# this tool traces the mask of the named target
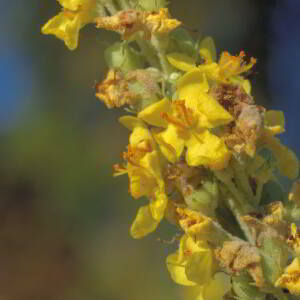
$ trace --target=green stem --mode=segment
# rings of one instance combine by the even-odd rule
[[[155,49],[157,53],[157,57],[158,57],[160,63],[161,69],[165,75],[167,75],[168,78],[171,73],[172,73],[174,69],[173,68],[169,63],[166,57],[166,52],[165,54],[168,44],[169,40],[168,37],[159,37],[153,34],[151,38],[151,43],[152,45]]]

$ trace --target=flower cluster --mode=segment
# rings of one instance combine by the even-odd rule
[[[297,179],[299,171],[299,162],[294,153],[282,144],[276,136],[284,131],[284,114],[280,111],[268,110],[256,104],[251,93],[251,83],[244,75],[257,63],[255,58],[246,59],[244,51],[235,56],[223,51],[218,59],[212,38],[206,37],[199,43],[193,40],[188,31],[180,27],[181,22],[171,17],[163,1],[112,0],[59,0],[64,10],[43,26],[43,33],[51,33],[62,39],[71,50],[77,47],[79,30],[88,23],[95,23],[97,27],[120,32],[122,41],[110,46],[104,54],[109,68],[106,78],[96,86],[96,95],[108,108],[125,107],[131,114],[120,118],[120,123],[130,130],[129,144],[123,155],[124,162],[114,165],[115,176],[127,174],[129,181],[129,190],[133,198],[147,197],[148,204],[140,207],[130,230],[132,237],[141,238],[156,230],[161,220],[165,218],[182,232],[178,250],[167,257],[166,263],[172,279],[179,284],[191,287],[198,300],[241,299],[267,299],[271,295],[277,299],[296,299],[300,294],[300,231],[296,224],[300,219],[300,183],[296,180],[289,195],[283,192],[277,178],[278,173],[291,179]]]

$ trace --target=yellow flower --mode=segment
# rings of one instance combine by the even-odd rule
[[[94,21],[95,17],[96,0],[57,0],[63,6],[62,12],[55,16],[46,23],[42,28],[42,34],[53,34],[58,38],[64,41],[66,46],[71,50],[73,50],[77,48],[80,29],[85,26],[85,25]]]
[[[245,63],[244,58],[246,56],[244,51],[241,51],[239,55],[235,56],[231,56],[228,52],[223,52],[221,55],[219,62],[219,76],[222,78],[227,79],[231,77],[239,75],[246,72],[250,70],[256,62],[256,58],[251,57],[249,64]]]
[[[129,177],[130,185],[130,192],[134,198],[139,198],[143,196],[147,196],[150,202],[148,206],[145,206],[140,209],[134,222],[131,228],[131,235],[135,238],[140,238],[155,230],[157,226],[163,217],[167,204],[167,197],[165,193],[165,187],[161,169],[162,163],[161,158],[158,151],[157,151],[155,142],[152,137],[150,132],[143,121],[135,117],[127,116],[120,118],[120,122],[126,127],[132,131],[129,141],[128,151],[124,153],[124,159],[128,162],[125,167],[119,165],[115,166],[117,173],[114,175],[121,175],[127,173]]]
[[[183,76],[177,81],[177,86],[178,98],[184,101],[186,107],[191,110],[200,115],[205,115],[211,127],[214,127],[227,124],[234,120],[228,111],[224,109],[220,103],[208,94],[209,86],[205,74],[201,73],[197,71],[192,71],[187,73]]]
[[[166,261],[167,267],[172,279],[177,283],[183,285],[189,286],[202,285],[208,283],[212,278],[217,268],[216,262],[214,258],[213,250],[209,247],[207,243],[203,241],[197,241],[192,237],[186,234],[182,236],[180,242],[180,246],[178,250],[174,253],[169,255]]]
[[[228,237],[216,224],[213,219],[197,211],[187,208],[182,208],[178,207],[176,211],[177,211],[178,222],[180,226],[184,231],[187,234],[192,237],[196,240],[200,241],[205,241],[211,244],[216,245],[221,245],[224,241],[228,239]]]
[[[223,295],[230,290],[231,285],[229,276],[222,273],[216,273],[218,267],[214,257],[213,251],[205,241],[195,241],[195,238],[186,234],[181,237],[179,250],[167,257],[166,263],[172,279],[178,284],[193,287],[189,292],[196,294],[196,300],[221,300]]]
[[[162,127],[166,130],[158,130],[154,132],[154,136],[162,152],[169,161],[173,163],[177,161],[186,147],[187,150],[185,156],[187,164],[191,166],[199,166],[201,165],[215,169],[221,169],[227,166],[231,154],[222,140],[210,132],[207,128],[214,127],[209,118],[212,116],[211,120],[217,122],[213,112],[208,112],[207,116],[199,111],[197,114],[186,107],[184,101],[174,101],[171,103],[168,99],[164,99],[149,106],[137,115],[142,119],[152,126]]]
[[[200,47],[199,53],[201,57],[205,60],[204,64],[197,65],[196,58],[193,58],[181,53],[170,53],[167,57],[170,64],[180,70],[188,73],[190,72],[194,72],[201,74],[205,74],[208,79],[219,82],[238,84],[242,85],[244,89],[249,94],[251,90],[251,86],[249,81],[240,76],[243,73],[251,69],[256,62],[256,59],[252,58],[248,64],[244,61],[245,54],[242,50],[238,56],[232,56],[227,52],[223,52],[218,63],[215,62],[216,58],[216,52],[215,47],[213,41],[209,36],[201,42]],[[186,76],[186,74],[182,77]]]
[[[290,265],[286,268],[284,272],[278,280],[276,281],[275,286],[283,288],[287,288],[291,294],[298,295],[300,295],[300,260],[299,258],[295,258]]]

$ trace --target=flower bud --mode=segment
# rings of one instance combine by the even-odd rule
[[[210,216],[214,215],[214,210],[217,208],[219,195],[218,186],[216,182],[209,181],[205,181],[201,186],[200,188],[193,190],[190,194],[186,194],[185,197],[185,201],[189,208],[199,211],[204,214]]]
[[[126,43],[115,42],[112,46],[111,46],[106,49],[104,55],[109,68],[115,69],[119,69],[124,72],[141,68],[143,68],[144,64],[144,60],[140,54],[133,49]]]

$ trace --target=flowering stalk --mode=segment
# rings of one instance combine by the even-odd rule
[[[266,109],[256,104],[251,93],[251,83],[242,75],[254,66],[256,59],[252,58],[246,63],[244,51],[235,57],[224,51],[218,60],[213,40],[208,36],[199,43],[194,41],[178,20],[172,18],[163,0],[58,0],[63,10],[42,27],[42,33],[53,34],[64,41],[70,50],[77,48],[80,29],[91,22],[97,27],[118,32],[121,36],[121,41],[110,46],[104,53],[109,69],[105,79],[97,85],[96,95],[108,108],[127,107],[131,114],[120,118],[120,122],[131,131],[127,151],[123,153],[124,163],[115,165],[115,176],[128,174],[130,193],[135,199],[145,196],[149,199],[149,204],[140,208],[130,230],[132,238],[141,238],[155,231],[163,217],[182,230],[178,251],[167,257],[167,267],[173,280],[178,284],[192,286],[198,300],[241,299],[298,299],[300,292],[300,232],[296,224],[300,217],[300,183],[296,180],[289,195],[273,192],[279,189],[276,171],[291,179],[297,179],[299,170],[298,159],[292,151],[283,145],[275,135],[285,132],[283,112]]]

